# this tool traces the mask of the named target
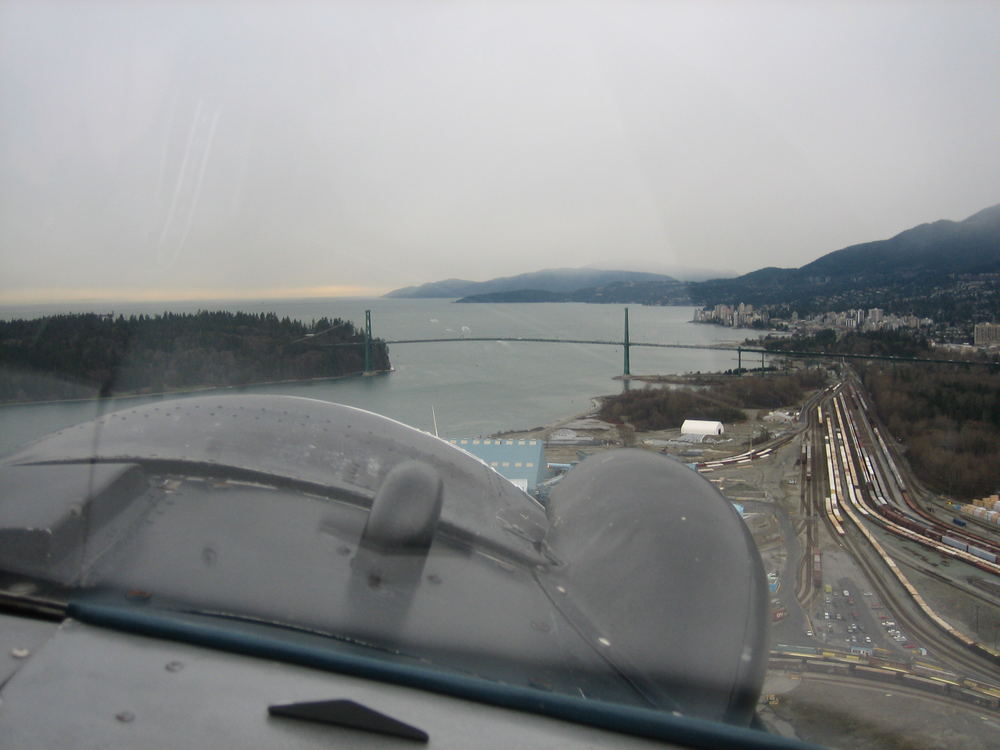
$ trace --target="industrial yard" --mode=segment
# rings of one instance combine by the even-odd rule
[[[965,508],[926,491],[914,479],[897,448],[871,414],[862,386],[845,371],[844,377],[780,413],[749,412],[747,422],[726,426],[723,435],[685,436],[680,429],[639,432],[583,415],[531,432],[508,434],[506,438],[558,438],[545,446],[545,458],[551,464],[569,465],[599,451],[630,445],[660,452],[691,465],[736,505],[756,540],[772,590],[772,654],[760,716],[771,731],[837,747],[987,747],[1000,725],[1000,604],[999,527],[989,522],[990,499]],[[935,718],[901,729],[899,716]],[[854,717],[845,732],[844,716]]]

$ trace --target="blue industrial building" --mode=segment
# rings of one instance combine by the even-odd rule
[[[524,491],[531,493],[537,484],[549,477],[544,456],[544,441],[532,439],[468,438],[450,438],[448,442],[476,456]]]

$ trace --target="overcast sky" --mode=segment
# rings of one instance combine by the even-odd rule
[[[769,265],[798,266],[848,244],[887,237],[926,220],[963,218],[1000,200],[1000,2],[600,2],[364,0],[360,2],[0,2],[0,301],[101,297],[114,299],[379,293],[400,286],[452,277],[480,280],[547,268],[591,265],[649,270],[712,269],[732,275]]]

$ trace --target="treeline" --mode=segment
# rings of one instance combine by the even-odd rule
[[[905,330],[892,330],[861,332],[848,332],[840,336],[832,329],[823,329],[815,334],[807,336],[798,335],[785,337],[764,337],[763,347],[772,351],[810,351],[843,354],[854,354],[905,357],[928,357],[932,354],[926,337],[918,333]]]
[[[873,398],[878,415],[894,437],[905,444],[912,470],[923,482],[936,491],[964,498],[972,498],[990,494],[1000,487],[1000,366],[934,365],[867,361],[854,364]],[[838,337],[834,331],[828,329],[811,336],[768,340],[765,345],[769,349],[934,358],[936,354],[922,335],[906,331],[851,332]],[[968,354],[961,357],[982,362],[981,354]],[[949,354],[950,359],[961,355]]]
[[[347,320],[323,318],[307,324],[271,313],[215,312],[203,311],[193,314],[132,315],[128,317],[94,314],[58,315],[29,320],[0,321],[0,401],[31,401],[165,391],[207,386],[236,386],[268,381],[328,377],[362,372],[364,365],[364,334]],[[388,350],[383,342],[375,339],[372,346],[373,370],[389,369]]]
[[[794,374],[721,378],[708,385],[685,388],[648,387],[637,391],[630,391],[604,399],[600,413],[602,419],[616,423],[627,422],[640,431],[677,428],[687,419],[709,420],[733,423],[746,420],[744,409],[775,408],[802,402],[807,391],[822,387],[826,381],[826,373],[820,370],[803,370]]]
[[[870,364],[858,368],[864,382],[872,396],[879,416],[891,434],[905,443],[911,468],[922,481],[936,491],[963,498],[981,497],[995,492],[1000,484],[1000,372],[980,367]]]

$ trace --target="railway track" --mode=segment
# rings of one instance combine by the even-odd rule
[[[890,472],[899,485],[895,490],[904,505],[899,510],[912,512],[940,536],[947,535],[992,553],[1000,553],[1000,549],[989,527],[984,527],[984,534],[977,533],[976,528],[958,527],[941,520],[924,508],[918,499],[928,493],[916,478],[907,462],[897,454],[895,446],[879,436],[886,429],[877,425],[875,416],[869,413],[862,393],[864,386],[854,371],[848,367],[848,376],[844,390],[844,406],[864,434],[864,441],[859,439],[855,445],[855,450],[860,450],[866,441],[870,452],[881,455],[881,461],[890,467]]]
[[[835,537],[839,538],[879,594],[911,636],[921,642],[937,656],[960,668],[977,675],[995,675],[998,655],[974,642],[970,637],[960,632],[933,612],[902,573],[889,553],[866,526],[863,493],[858,492],[853,471],[850,439],[852,431],[847,424],[841,424],[843,415],[837,402],[840,388],[834,387],[827,398],[817,405],[817,429],[812,431],[814,444],[823,439],[827,446],[825,462],[822,453],[817,453],[814,473],[817,485],[813,490],[820,491],[824,481],[830,485],[825,493],[826,513],[822,516]],[[821,462],[825,463],[825,472],[821,467]],[[834,419],[839,425],[834,430]],[[835,502],[840,497],[842,504]]]
[[[810,448],[810,459],[804,468],[805,480],[802,486],[804,508],[825,520],[828,529],[832,526],[830,506],[824,514],[824,498],[839,497],[841,502],[835,505],[839,528],[833,527],[834,538],[840,540],[883,601],[912,640],[926,647],[934,657],[954,668],[987,679],[996,677],[1000,659],[987,648],[980,648],[967,636],[959,632],[921,601],[921,596],[900,571],[891,569],[896,564],[882,544],[876,541],[864,524],[868,521],[855,513],[854,505],[867,506],[864,489],[853,469],[852,461],[857,461],[858,447],[851,442],[860,437],[846,418],[849,405],[839,392],[845,389],[836,386],[827,390],[804,415],[804,445]],[[814,548],[807,544],[798,568],[795,585],[796,598],[804,607],[814,593],[808,582],[808,566]],[[712,467],[747,461],[756,457],[756,450],[720,462],[707,462],[706,467]],[[857,410],[856,392],[849,397]],[[841,405],[834,403],[840,397]]]
[[[842,539],[858,565],[868,578],[873,588],[894,614],[896,619],[911,636],[911,640],[917,640],[932,654],[940,660],[984,678],[996,677],[997,665],[985,655],[981,656],[943,632],[934,624],[930,622],[902,586],[890,585],[887,581],[897,583],[894,575],[880,559],[876,565],[868,556],[875,553],[866,542],[859,543],[853,533],[848,533]]]
[[[897,682],[889,683],[869,678],[829,674],[818,672],[803,672],[800,677],[804,681],[812,681],[848,687],[853,690],[863,690],[872,691],[884,694],[887,689],[891,689],[893,694],[933,702],[951,709],[962,709],[973,713],[978,716],[982,715],[983,707],[975,705],[957,698],[924,690]]]
[[[934,579],[947,585],[955,586],[955,582],[946,576],[914,561],[899,556],[897,560],[897,564],[907,567],[923,575]],[[976,599],[985,605],[990,606],[998,606],[996,597],[981,591],[977,591],[971,587],[961,587],[963,595]]]

